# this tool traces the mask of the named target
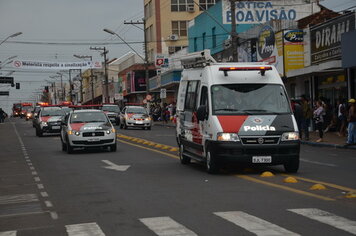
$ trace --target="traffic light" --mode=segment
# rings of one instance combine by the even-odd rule
[[[20,89],[20,83],[16,83],[16,89]]]

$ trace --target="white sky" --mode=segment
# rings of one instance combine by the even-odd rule
[[[131,50],[124,44],[114,44],[121,42],[117,37],[103,32],[103,28],[108,28],[115,31],[128,42],[142,42],[130,45],[139,53],[143,52],[143,31],[131,25],[125,25],[123,21],[140,21],[143,17],[143,0],[0,0],[0,41],[17,32],[23,32],[23,34],[0,45],[0,62],[12,56],[17,56],[17,59],[62,62],[80,61],[72,55],[92,55],[94,60],[103,60],[98,51],[89,50],[90,46],[101,46],[97,43],[111,43],[104,46],[109,50],[108,59],[122,56]],[[0,107],[5,108],[9,113],[13,102],[26,101],[33,96],[34,90],[48,83],[44,81],[57,72],[48,73],[36,71],[27,73],[16,72],[12,75],[16,82],[21,82],[21,89],[17,90],[6,85],[0,84],[0,91],[10,90],[10,97],[0,96]],[[356,0],[325,0],[320,3],[334,10],[338,11],[356,5]],[[87,45],[74,45],[70,46],[56,45],[48,45],[44,43],[55,43],[83,43]],[[0,77],[5,75],[13,68],[8,65],[0,70]],[[38,45],[27,44],[29,42],[40,42],[45,44]]]

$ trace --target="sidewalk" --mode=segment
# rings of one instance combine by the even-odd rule
[[[324,137],[323,139],[324,141],[319,143],[315,141],[320,138],[319,137],[318,132],[312,130],[309,134],[310,138],[309,141],[303,140],[302,139],[300,143],[314,146],[327,147],[341,148],[350,149],[356,150],[356,145],[350,146],[345,146],[347,138],[348,137],[342,137],[338,136],[336,132],[330,132],[324,133]],[[170,121],[167,122],[169,123],[165,123],[161,121],[155,121],[153,125],[171,127],[175,127],[174,123]]]

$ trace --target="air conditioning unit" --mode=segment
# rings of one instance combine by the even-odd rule
[[[172,41],[174,41],[178,40],[179,36],[175,34],[171,34],[173,35],[169,35],[168,39]]]
[[[194,9],[194,5],[191,5],[187,7],[187,11],[190,12],[194,12],[195,10]]]

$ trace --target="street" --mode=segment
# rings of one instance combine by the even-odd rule
[[[355,179],[356,167],[356,150],[301,145],[301,166],[297,174],[285,174],[282,166],[253,168],[225,167],[220,174],[214,175],[206,173],[204,165],[194,162],[189,165],[182,165],[179,161],[174,127],[156,125],[150,130],[133,129],[123,130],[117,126],[118,142],[117,152],[110,152],[106,150],[79,150],[72,154],[67,154],[61,150],[61,142],[58,135],[47,135],[37,138],[32,123],[16,117],[0,125],[0,236],[59,235],[221,235],[356,235],[356,183]],[[275,175],[267,178],[260,175],[268,170]],[[316,184],[320,184],[327,189],[310,190]],[[291,176],[297,183],[284,182]]]

